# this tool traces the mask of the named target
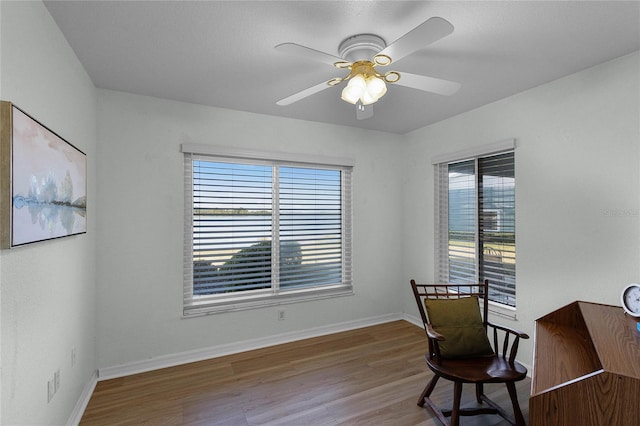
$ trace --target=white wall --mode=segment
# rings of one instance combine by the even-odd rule
[[[110,91],[99,90],[98,94],[99,146],[98,194],[101,211],[98,256],[99,303],[98,312],[99,366],[110,367],[209,347],[401,312],[401,302],[397,295],[398,275],[401,264],[401,226],[399,213],[402,207],[398,137],[389,134],[193,105]],[[183,156],[180,152],[180,143],[189,142],[285,152],[319,154],[354,158],[356,162],[353,174],[354,197],[353,284],[355,295],[303,303],[185,319],[181,319],[182,298],[183,214]],[[277,321],[277,309],[286,309],[286,320]]]
[[[2,411],[0,423],[8,425],[65,424],[96,368],[95,339],[95,249],[97,217],[95,184],[96,150],[95,88],[42,3],[38,2],[13,2],[1,1],[0,6],[1,13],[0,78],[0,99],[11,101],[71,142],[87,154],[89,175],[88,200],[89,233],[0,252],[1,286],[1,307]],[[58,368],[61,372],[60,389],[51,402],[47,404],[47,382]],[[77,364],[71,368],[71,347],[77,350]]]
[[[405,255],[402,271],[404,283],[414,276],[420,280],[432,280],[434,276],[433,187],[432,156],[515,137],[516,186],[517,322],[496,319],[533,335],[534,319],[575,300],[581,300],[620,305],[619,293],[627,283],[640,281],[640,132],[639,128],[640,80],[639,54],[636,52],[408,134],[403,144],[406,161],[404,172]],[[521,347],[521,359],[528,364],[532,358],[532,338]],[[417,315],[411,295],[406,292],[405,309]]]

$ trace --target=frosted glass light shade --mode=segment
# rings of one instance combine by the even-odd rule
[[[385,94],[387,90],[385,82],[381,79],[376,77],[370,77],[367,81],[367,90],[371,96],[377,100]]]
[[[359,100],[363,92],[362,88],[348,85],[343,89],[341,96],[342,100],[354,104]]]
[[[361,98],[366,90],[366,83],[364,79],[361,75],[357,75],[350,79],[347,85],[342,92],[342,99],[347,102],[354,104]]]

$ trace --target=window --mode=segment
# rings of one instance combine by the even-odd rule
[[[351,294],[351,165],[345,165],[348,161],[322,158],[320,162],[310,163],[290,154],[281,160],[262,153],[240,153],[229,156],[228,152],[210,147],[183,145],[185,156],[185,242],[184,316],[239,309],[347,294]],[[200,154],[191,151],[222,151],[222,155]]]
[[[488,153],[475,155],[461,160],[455,160],[456,154],[445,161],[438,159],[435,165],[436,199],[436,280],[443,282],[460,283],[475,283],[488,279],[490,283],[489,300],[515,308],[516,302],[516,289],[515,270],[516,266],[515,227],[515,177],[513,141],[508,141],[487,148]],[[504,148],[511,149],[504,153]]]

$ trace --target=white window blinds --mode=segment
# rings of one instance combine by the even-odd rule
[[[500,153],[494,153],[460,161],[450,161],[435,164],[436,202],[436,280],[443,282],[462,283],[475,283],[488,279],[490,283],[490,300],[515,308],[516,283],[515,278],[515,168],[513,151]]]
[[[510,306],[516,306],[516,276],[515,213],[515,191],[514,152],[507,153],[478,159],[478,171],[479,181],[478,196],[479,222],[478,236],[479,248],[479,274],[482,280],[487,279],[491,282],[489,299]]]
[[[279,282],[281,289],[332,284],[338,284],[342,282],[343,223],[342,218],[342,172],[338,170],[315,169],[295,167],[279,167],[279,200],[280,269]]]
[[[271,278],[272,198],[272,168],[268,166],[215,162],[198,159],[193,159],[193,294],[198,296],[264,289],[270,288]]]
[[[190,315],[219,310],[238,309],[310,298],[323,297],[351,291],[351,167],[260,160],[253,158],[233,158],[185,153],[185,254],[184,315]]]

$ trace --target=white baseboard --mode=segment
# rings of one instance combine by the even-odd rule
[[[423,328],[423,324],[422,319],[418,317],[410,314],[404,313],[402,319],[415,325],[421,328]]]
[[[98,372],[94,371],[85,387],[82,392],[75,406],[67,423],[67,426],[77,426],[80,422],[86,408],[95,389],[97,383],[98,377]]]
[[[341,332],[388,322],[405,319],[406,315],[397,313],[368,318],[293,332],[247,340],[239,342],[161,356],[120,365],[100,368],[98,372],[98,381],[106,380],[184,364],[233,354],[314,337]]]

